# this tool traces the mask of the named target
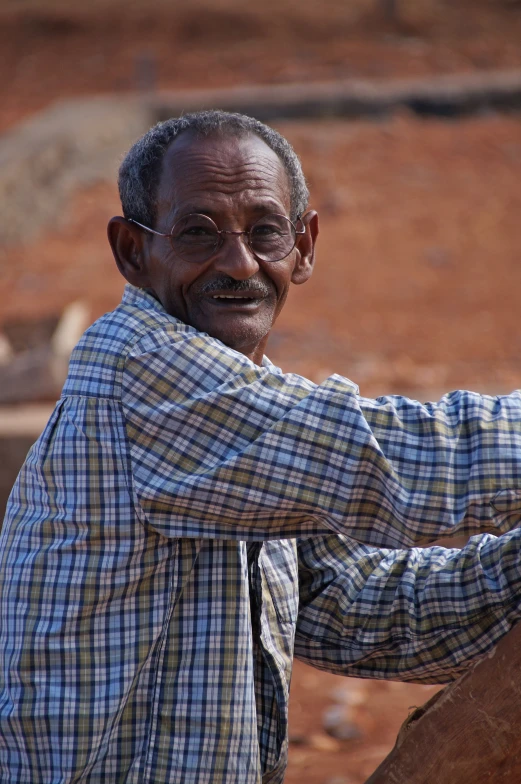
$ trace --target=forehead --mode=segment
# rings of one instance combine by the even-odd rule
[[[202,137],[190,132],[184,132],[170,145],[163,160],[158,189],[158,214],[174,216],[180,212],[204,210],[208,212],[230,209],[235,210],[268,210],[290,212],[290,192],[288,175],[280,159],[262,139],[252,134],[237,136],[218,134]]]

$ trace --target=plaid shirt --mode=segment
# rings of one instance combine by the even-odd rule
[[[510,529],[521,517],[521,399],[518,393],[501,399],[454,392],[437,405],[423,405],[397,397],[363,401],[349,381],[335,375],[319,386],[266,364],[262,367],[166,314],[153,297],[128,286],[121,306],[88,329],[73,354],[63,394],[43,434],[31,450],[12,492],[0,541],[0,781],[4,784],[128,783],[241,784],[282,781],[286,762],[288,694],[293,655],[331,672],[363,676],[442,682],[461,672],[470,658],[489,649],[519,617],[519,532],[474,537],[463,551],[441,549],[382,550],[368,546],[402,546],[452,530]]]

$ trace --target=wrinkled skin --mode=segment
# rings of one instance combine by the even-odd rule
[[[201,264],[187,262],[175,254],[168,239],[147,233],[123,218],[112,218],[107,232],[115,258],[122,275],[132,284],[148,290],[159,300],[168,313],[199,330],[207,333],[256,362],[261,363],[270,330],[285,302],[291,283],[302,284],[308,280],[313,270],[315,241],[318,234],[318,216],[313,210],[304,215],[305,234],[298,237],[295,249],[284,260],[270,263],[256,260],[242,236],[226,236],[223,246],[209,259]],[[210,216],[220,229],[235,231],[247,230],[259,217],[274,212],[290,217],[290,201],[288,177],[279,157],[256,135],[200,137],[185,131],[170,146],[164,158],[157,194],[157,221],[154,230],[167,233],[179,218],[194,212]]]

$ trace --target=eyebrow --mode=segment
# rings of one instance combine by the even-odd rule
[[[248,212],[259,215],[272,213],[283,214],[286,212],[282,205],[270,200],[268,201],[255,204],[248,207]],[[219,215],[219,212],[210,206],[204,206],[200,204],[193,203],[183,204],[182,210],[183,214],[178,217],[182,218],[186,214],[203,214],[209,217],[214,218]],[[173,210],[173,214],[177,220],[177,210]]]

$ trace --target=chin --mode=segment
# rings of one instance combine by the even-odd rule
[[[241,335],[215,334],[212,336],[215,337],[228,347],[243,354],[249,354],[253,352],[262,340],[264,336],[259,337],[245,333],[239,334]]]
[[[241,353],[249,355],[265,340],[272,326],[272,318],[253,319],[237,314],[235,318],[227,320],[227,323],[221,323],[213,320],[205,325],[201,325],[203,331],[207,332],[211,336],[219,340],[227,346]]]
[[[209,334],[219,340],[225,345],[230,348],[251,358],[256,352],[261,344],[262,345],[267,337],[267,333],[263,331],[257,331],[245,329],[240,331],[234,330],[231,332],[224,330],[213,330],[213,332],[208,331]]]

